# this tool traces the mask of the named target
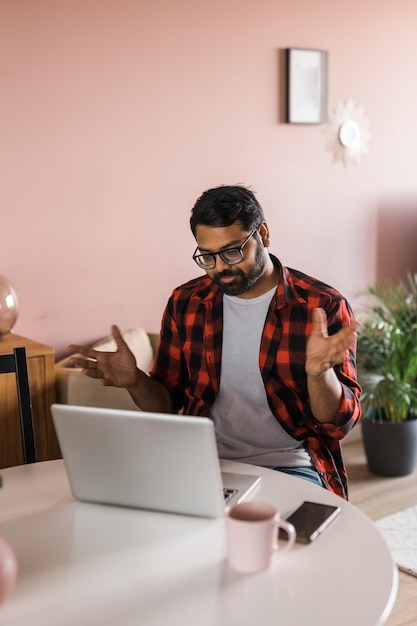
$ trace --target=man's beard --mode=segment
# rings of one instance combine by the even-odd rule
[[[258,244],[254,263],[247,273],[244,273],[238,266],[233,270],[233,266],[222,272],[217,272],[211,276],[211,278],[224,294],[231,296],[238,296],[247,292],[257,281],[262,274],[267,264],[264,247]],[[221,281],[221,277],[233,276],[236,277],[232,284],[226,284]]]

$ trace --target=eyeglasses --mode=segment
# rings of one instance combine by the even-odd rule
[[[192,257],[197,264],[203,269],[207,270],[216,268],[216,256],[218,256],[226,263],[230,265],[238,264],[243,261],[244,257],[242,251],[244,247],[253,235],[258,231],[256,227],[246,238],[240,246],[235,248],[226,249],[219,252],[200,254],[196,254],[199,248],[197,247]]]

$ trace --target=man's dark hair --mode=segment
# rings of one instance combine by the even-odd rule
[[[250,231],[259,226],[265,218],[262,208],[255,196],[249,189],[241,186],[224,186],[213,188],[206,191],[199,197],[194,206],[191,213],[190,224],[194,236],[196,235],[196,225],[203,225],[211,227],[218,227],[229,226],[236,222],[240,223],[244,230]]]

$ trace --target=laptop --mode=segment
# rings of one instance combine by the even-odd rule
[[[253,494],[260,482],[260,477],[255,475],[222,473],[220,469],[213,424],[209,418],[57,404],[52,404],[51,410],[72,493],[75,498],[88,502],[207,517],[219,517],[224,515],[225,506],[239,502]]]

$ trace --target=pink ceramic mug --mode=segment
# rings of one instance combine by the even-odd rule
[[[17,561],[14,553],[11,547],[4,538],[0,536],[0,604],[6,600],[13,590],[15,586],[17,577]]]
[[[246,573],[255,573],[266,569],[271,566],[273,556],[278,549],[278,531],[281,527],[288,534],[288,540],[284,546],[279,548],[280,552],[286,551],[293,547],[296,537],[296,532],[292,524],[280,519],[280,514],[272,505],[260,502],[244,502],[229,507],[226,511],[226,529],[227,555],[230,566],[235,570]]]

